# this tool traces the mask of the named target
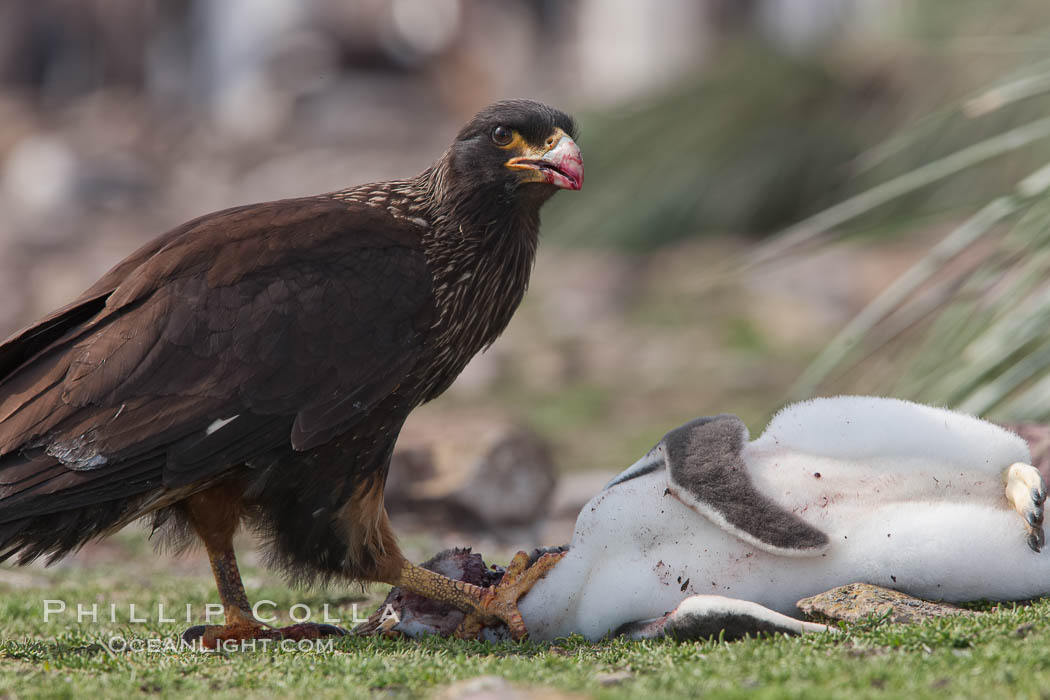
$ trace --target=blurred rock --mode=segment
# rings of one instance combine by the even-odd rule
[[[467,511],[473,512],[483,522],[495,525],[524,525],[534,522],[547,514],[557,479],[551,450],[547,443],[529,430],[515,429],[491,441],[488,446],[482,446],[482,455],[473,462],[470,478],[465,485],[450,497]]]
[[[468,679],[451,684],[434,696],[435,700],[571,700],[587,697],[579,694],[573,694],[550,688],[521,686],[514,684],[499,676],[489,675]]]
[[[534,433],[520,427],[504,426],[496,431],[464,441],[436,440],[429,444],[399,449],[392,459],[386,487],[386,504],[393,517],[404,515],[418,522],[452,524],[462,528],[510,528],[534,525],[549,513],[557,477],[550,447]]]
[[[612,672],[603,672],[595,675],[595,681],[599,686],[606,687],[622,685],[626,682],[634,679],[636,675],[628,671],[614,671]]]
[[[836,588],[824,593],[801,600],[797,603],[798,608],[810,618],[820,621],[836,621],[857,622],[869,616],[887,616],[888,621],[895,624],[912,623],[952,615],[972,616],[978,613],[951,604],[926,601],[889,589],[868,584],[855,583]]]

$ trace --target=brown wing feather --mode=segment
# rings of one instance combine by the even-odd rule
[[[294,446],[304,449],[346,428],[396,387],[418,358],[433,315],[431,280],[420,246],[420,229],[369,207],[313,198],[243,207],[197,219],[156,240],[119,265],[74,304],[13,337],[0,348],[0,406],[0,522],[26,515],[6,506],[38,493],[77,488],[90,501],[159,484],[166,479],[181,483],[218,472],[277,442],[292,440],[291,425],[299,415]],[[238,430],[200,437],[214,420],[244,415]],[[40,449],[63,464],[61,471]],[[78,501],[71,493],[61,504]]]

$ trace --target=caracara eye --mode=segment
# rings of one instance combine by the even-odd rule
[[[511,129],[501,125],[494,127],[492,134],[492,139],[497,145],[504,146],[510,143],[513,137],[513,133]]]

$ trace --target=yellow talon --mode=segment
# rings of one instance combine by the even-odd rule
[[[512,639],[517,640],[525,638],[528,633],[517,607],[518,600],[524,595],[559,562],[565,553],[545,553],[530,567],[528,563],[529,555],[521,550],[513,558],[507,567],[502,580],[496,585],[482,590],[476,609],[467,613],[454,635],[462,639],[476,639],[485,625],[500,621],[508,626]]]

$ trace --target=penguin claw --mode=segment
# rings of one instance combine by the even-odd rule
[[[1026,540],[1029,547],[1036,553],[1040,552],[1045,543],[1045,536],[1042,527],[1038,527],[1029,530]]]
[[[1005,493],[1008,501],[1023,518],[1027,532],[1026,540],[1029,547],[1039,553],[1045,544],[1045,534],[1042,526],[1044,519],[1044,504],[1047,497],[1047,488],[1038,470],[1031,465],[1018,462],[1011,465],[1005,472],[1006,484]]]
[[[1025,518],[1028,524],[1032,527],[1038,527],[1042,525],[1043,521],[1043,516],[1042,509],[1041,506],[1038,510],[1034,509],[1030,510],[1025,514]]]

